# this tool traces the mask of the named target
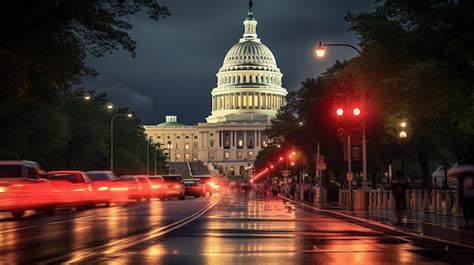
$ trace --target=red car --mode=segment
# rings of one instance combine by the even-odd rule
[[[93,199],[95,203],[105,203],[108,207],[111,203],[118,202],[124,202],[128,201],[129,191],[128,187],[125,183],[120,182],[114,173],[110,171],[89,171],[86,172],[92,183],[94,194]]]
[[[81,171],[69,171],[63,170],[61,171],[50,171],[45,175],[46,179],[50,180],[52,183],[56,192],[58,192],[57,200],[58,204],[78,207],[78,209],[92,208],[94,202],[93,195],[94,195],[93,190],[92,183],[87,174]]]
[[[146,176],[140,175],[124,175],[120,177],[120,181],[125,183],[128,185],[129,193],[129,199],[140,201],[143,199],[150,201],[152,196],[152,191],[151,184],[149,180]]]
[[[166,198],[166,185],[162,177],[160,176],[151,176],[147,177],[149,178],[151,184],[152,192],[153,196],[157,197],[160,200],[165,200]]]
[[[31,161],[0,161],[0,211],[9,212],[15,217],[22,217],[26,210],[35,210],[49,212],[53,210],[55,205],[56,195],[50,181],[43,179],[44,172],[38,163]]]

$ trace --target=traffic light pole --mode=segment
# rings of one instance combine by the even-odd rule
[[[352,184],[353,180],[352,175],[352,165],[351,146],[351,134],[349,133],[347,133],[347,152],[348,164],[348,168],[347,179],[349,187],[349,201],[350,211],[353,211],[353,189]]]

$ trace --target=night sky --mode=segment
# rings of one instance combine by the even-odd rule
[[[164,121],[164,116],[170,114],[178,115],[179,122],[189,124],[203,122],[210,113],[211,103],[211,91],[216,85],[216,75],[228,50],[237,43],[243,32],[243,21],[247,15],[248,0],[162,0],[161,3],[168,7],[172,15],[156,22],[141,14],[132,17],[129,21],[134,27],[129,33],[137,43],[136,58],[122,51],[100,58],[88,58],[86,63],[100,73],[93,80],[84,80],[85,88],[107,93],[115,105],[121,107],[128,106],[140,116],[143,124],[156,124]],[[283,74],[283,86],[289,90],[297,90],[304,79],[317,76],[336,61],[353,57],[355,52],[344,48],[332,48],[324,61],[316,60],[313,55],[313,49],[319,41],[357,43],[356,36],[349,29],[344,17],[348,12],[357,13],[370,10],[373,6],[373,0],[358,0],[354,1],[340,0],[254,0],[254,16],[259,23],[257,28],[258,36],[272,51]]]

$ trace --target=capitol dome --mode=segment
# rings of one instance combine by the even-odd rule
[[[244,33],[241,39],[227,52],[222,66],[217,74],[217,87],[212,90],[212,114],[207,119],[208,123],[235,121],[268,121],[276,116],[277,111],[285,104],[286,89],[282,87],[282,75],[272,52],[257,36],[257,22],[253,16],[252,3],[250,0],[248,15],[244,22]]]

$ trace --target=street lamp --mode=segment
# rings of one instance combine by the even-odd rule
[[[170,166],[171,160],[171,141],[169,141],[167,142],[168,154],[168,173],[171,174],[171,164]]]
[[[113,105],[111,102],[108,102],[106,106],[106,108],[110,110],[113,109],[114,106]]]
[[[367,153],[366,130],[366,114],[362,118],[362,172],[363,178],[362,185],[365,189],[367,186]],[[323,58],[326,53],[325,47],[347,47],[352,49],[356,51],[359,56],[363,53],[361,50],[353,45],[349,44],[341,43],[325,43],[319,42],[319,44],[315,51],[317,58]],[[365,97],[365,90],[362,96],[362,106],[365,107],[366,95]],[[361,115],[361,111],[358,107],[356,112],[354,108],[353,114],[357,116]],[[338,116],[342,116],[344,114],[342,109],[338,109],[336,112]],[[364,107],[364,112],[366,109]]]
[[[120,114],[115,114],[111,119],[110,127],[111,139],[111,149],[110,147],[111,153],[111,157],[110,162],[111,160],[110,169],[113,173],[114,167],[114,136],[113,131],[114,133],[113,127],[115,118],[119,117],[120,116],[126,116],[129,118],[133,117],[134,116],[130,113],[126,113],[122,114],[118,113]],[[112,109],[108,107],[109,106],[106,106],[110,109]]]
[[[407,132],[402,130],[399,134],[400,140],[401,138],[402,152],[402,177],[405,178],[405,157],[404,159],[405,153],[404,155],[405,151],[404,143],[407,137]],[[405,126],[406,128],[406,124],[405,122]],[[403,127],[402,125],[401,127]]]

